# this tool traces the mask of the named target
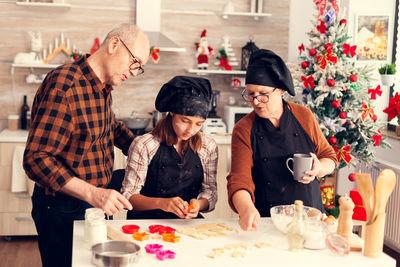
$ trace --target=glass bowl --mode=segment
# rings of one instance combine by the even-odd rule
[[[281,205],[275,206],[270,209],[271,218],[275,227],[280,231],[285,234],[287,233],[287,228],[288,224],[292,221],[295,214],[295,204],[289,205]],[[319,210],[313,207],[303,206],[303,214],[305,222],[310,221],[320,221],[322,214]]]

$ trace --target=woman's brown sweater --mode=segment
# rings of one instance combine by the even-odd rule
[[[256,115],[254,111],[253,111],[240,120],[235,126],[233,130],[231,142],[232,159],[231,160],[231,171],[227,178],[228,182],[227,186],[229,203],[232,209],[237,212],[232,202],[232,197],[235,192],[243,189],[249,192],[254,203],[254,196],[255,186],[252,177],[251,172],[253,165],[253,152],[251,144],[251,131]],[[314,143],[318,159],[328,158],[334,161],[337,166],[337,160],[335,152],[331,146],[330,146],[322,132],[311,110],[301,105],[290,102],[288,102],[289,108]],[[285,125],[280,125],[281,130],[285,131]]]

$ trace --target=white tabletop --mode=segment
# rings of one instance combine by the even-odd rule
[[[269,218],[262,218],[257,231],[251,232],[239,231],[239,233],[231,232],[226,232],[228,237],[213,237],[203,240],[199,240],[188,236],[177,234],[181,236],[180,242],[175,243],[171,243],[156,239],[150,239],[142,242],[136,241],[142,248],[143,252],[138,262],[134,266],[172,266],[176,267],[185,266],[198,267],[211,266],[227,266],[232,267],[236,266],[240,267],[247,266],[308,266],[340,267],[347,266],[351,267],[358,266],[369,266],[374,267],[379,266],[392,267],[396,267],[396,261],[384,253],[377,259],[373,259],[363,256],[361,252],[350,252],[350,255],[342,256],[334,255],[329,249],[317,250],[311,250],[305,249],[300,252],[292,252],[288,250],[287,237],[276,229]],[[148,226],[154,224],[159,224],[169,226],[177,229],[198,224],[213,223],[224,223],[228,226],[239,229],[236,219],[220,219],[216,220],[206,219],[199,219],[197,220],[119,220],[106,222],[120,229],[124,224],[135,224],[140,226],[140,232],[144,231],[148,232]],[[83,238],[84,226],[84,221],[74,221],[73,249],[72,266],[76,267],[93,266],[91,263],[91,251],[84,246]],[[233,244],[244,243],[252,245],[259,242],[265,242],[271,244],[271,247],[256,248],[254,247],[248,250],[243,250],[246,255],[242,258],[234,258],[227,252],[220,256],[213,259],[206,256],[211,253],[213,248],[221,248],[228,244]],[[147,254],[144,250],[144,245],[154,243],[162,244],[165,248],[173,251],[177,254],[175,259],[169,259],[162,261],[158,260],[154,254]]]

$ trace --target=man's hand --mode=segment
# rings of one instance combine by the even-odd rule
[[[112,215],[126,208],[129,210],[132,210],[132,206],[130,203],[123,195],[116,191],[111,189],[106,189],[94,186],[81,179],[75,177],[71,179],[61,188],[60,192],[82,200],[92,205],[93,207],[100,208],[108,215]]]
[[[128,200],[124,196],[118,192],[112,189],[107,189],[96,187],[93,193],[90,201],[88,201],[91,205],[95,207],[100,208],[108,215],[112,215],[118,212],[123,210],[125,208],[131,211],[132,206]]]

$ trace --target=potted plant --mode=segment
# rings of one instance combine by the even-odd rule
[[[392,64],[385,64],[378,69],[379,72],[381,76],[381,80],[383,85],[388,86],[392,86],[394,83],[395,76],[394,75],[396,72],[396,67],[394,63]]]

